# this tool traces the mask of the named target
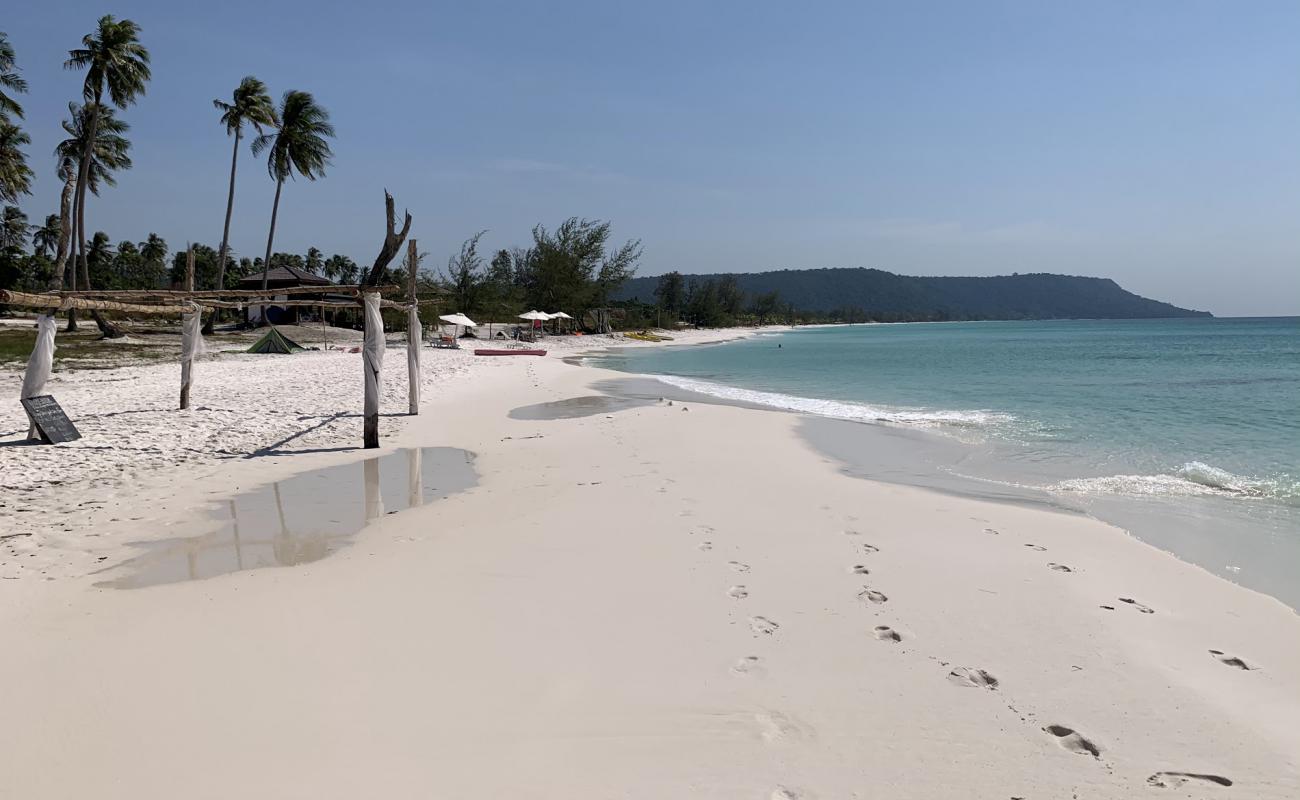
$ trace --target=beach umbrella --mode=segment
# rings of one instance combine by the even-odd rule
[[[533,310],[520,315],[519,316],[520,319],[540,321],[544,321],[550,319],[552,315],[535,310]]]
[[[458,326],[472,327],[477,327],[477,323],[462,313],[440,315],[439,320]],[[456,331],[457,337],[459,338],[460,332],[458,327]]]
[[[558,311],[547,314],[552,320],[571,320],[573,317],[562,311]],[[556,326],[556,331],[559,332],[561,323],[557,321]]]

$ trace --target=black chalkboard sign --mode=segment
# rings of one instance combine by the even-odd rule
[[[50,444],[77,440],[81,438],[80,434],[53,397],[49,395],[41,395],[19,400],[20,401],[44,443]]]

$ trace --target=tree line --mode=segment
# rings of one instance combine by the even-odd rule
[[[114,281],[152,286],[162,275],[156,246],[145,257],[145,243],[123,242],[113,249],[106,235],[87,236],[87,197],[115,184],[117,174],[131,167],[129,124],[118,116],[145,95],[151,76],[150,53],[140,40],[141,27],[131,20],[104,15],[69,53],[63,67],[84,72],[79,101],[68,102],[68,117],[60,123],[66,137],[55,149],[53,171],[62,185],[59,209],[34,230],[16,203],[30,192],[35,175],[24,149],[32,140],[20,125],[26,119],[19,98],[29,88],[18,67],[16,52],[5,33],[0,32],[0,200],[5,203],[0,221],[0,288],[81,289],[118,288]],[[266,153],[268,175],[276,186],[263,262],[273,262],[274,236],[285,180],[299,176],[311,181],[323,177],[333,155],[328,141],[336,135],[327,111],[307,91],[286,90],[277,106],[263,81],[248,75],[238,84],[229,101],[214,99],[221,126],[234,141],[221,244],[212,256],[216,288],[224,288],[227,272],[240,269],[246,260],[230,258],[229,240],[239,156],[246,130],[252,131],[251,150],[254,156]],[[92,314],[106,336],[118,332],[98,315]],[[28,236],[40,236],[30,256],[22,251]],[[69,313],[69,330],[76,330],[76,313]]]

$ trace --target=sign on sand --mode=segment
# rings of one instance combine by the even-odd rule
[[[82,437],[60,406],[51,395],[37,395],[20,401],[44,443],[51,444],[76,440]]]

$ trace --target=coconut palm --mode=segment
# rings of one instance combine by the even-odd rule
[[[80,148],[75,156],[57,155],[58,163],[56,173],[63,185],[60,197],[59,236],[55,253],[55,267],[51,274],[50,289],[57,290],[65,286],[75,289],[75,273],[66,275],[70,249],[72,230],[72,212]],[[76,331],[75,314],[69,312],[69,330]]]
[[[245,124],[251,124],[260,136],[265,133],[264,128],[275,127],[278,121],[273,102],[264,83],[253,76],[246,76],[234,91],[231,102],[213,100],[214,107],[223,112],[219,121],[225,126],[228,135],[233,134],[234,138],[228,195],[222,239],[218,257],[218,270],[217,289],[223,289],[228,249],[229,231],[233,207],[238,154]]]
[[[34,254],[40,257],[46,257],[56,249],[60,233],[60,217],[56,213],[46,216],[44,223],[36,228],[32,234],[32,242],[34,250]]]
[[[19,119],[23,119],[23,110],[20,104],[13,98],[12,94],[22,94],[27,92],[27,82],[17,73],[15,52],[5,33],[0,32],[0,117],[11,114]],[[12,93],[5,93],[5,89]]]
[[[277,184],[266,251],[263,264],[267,265],[263,272],[262,290],[266,290],[280,199],[284,181],[298,174],[312,181],[324,176],[324,169],[330,162],[332,152],[327,139],[334,137],[334,129],[324,108],[316,104],[312,95],[305,91],[290,90],[283,95],[278,115],[280,125],[274,133],[260,135],[253,143],[254,155],[268,149],[268,172]]]
[[[16,202],[21,195],[31,194],[31,183],[34,173],[27,164],[26,155],[22,148],[30,143],[30,137],[0,114],[0,201]]]
[[[5,206],[0,216],[0,250],[19,249],[24,247],[29,237],[30,226],[26,215],[17,206]]]
[[[152,262],[164,263],[168,250],[167,244],[164,239],[156,234],[152,232],[148,234],[147,240],[140,245],[140,253],[145,262],[154,263]]]
[[[79,261],[84,288],[90,289],[85,247],[85,205],[89,176],[94,158],[92,147],[97,140],[97,129],[106,107],[103,103],[105,91],[114,106],[124,109],[144,93],[151,77],[149,52],[138,40],[139,26],[131,20],[117,20],[110,14],[99,19],[95,30],[83,37],[81,48],[71,50],[64,66],[68,69],[86,69],[83,85],[83,96],[89,116],[85,127],[88,132],[80,158],[76,191],[76,240],[80,256]],[[96,314],[96,321],[107,334],[109,329]]]
[[[61,217],[68,230],[68,247],[61,247],[56,258],[56,274],[61,275],[73,245],[72,235],[77,229],[76,199],[82,186],[97,196],[102,185],[113,186],[116,182],[115,171],[131,168],[132,163],[128,154],[131,144],[124,134],[130,129],[128,124],[116,118],[112,107],[102,107],[96,114],[88,106],[69,102],[69,118],[61,123],[68,138],[56,145],[55,154],[59,164],[59,176],[65,183],[61,202],[69,204],[67,208],[61,208]],[[79,165],[88,145],[92,147],[85,182],[77,180]],[[88,266],[83,260],[81,275],[81,289],[90,289]],[[75,264],[66,284],[75,291],[78,284]],[[96,120],[94,142],[90,144],[89,133],[92,119]],[[70,312],[68,330],[76,330],[76,316]]]

